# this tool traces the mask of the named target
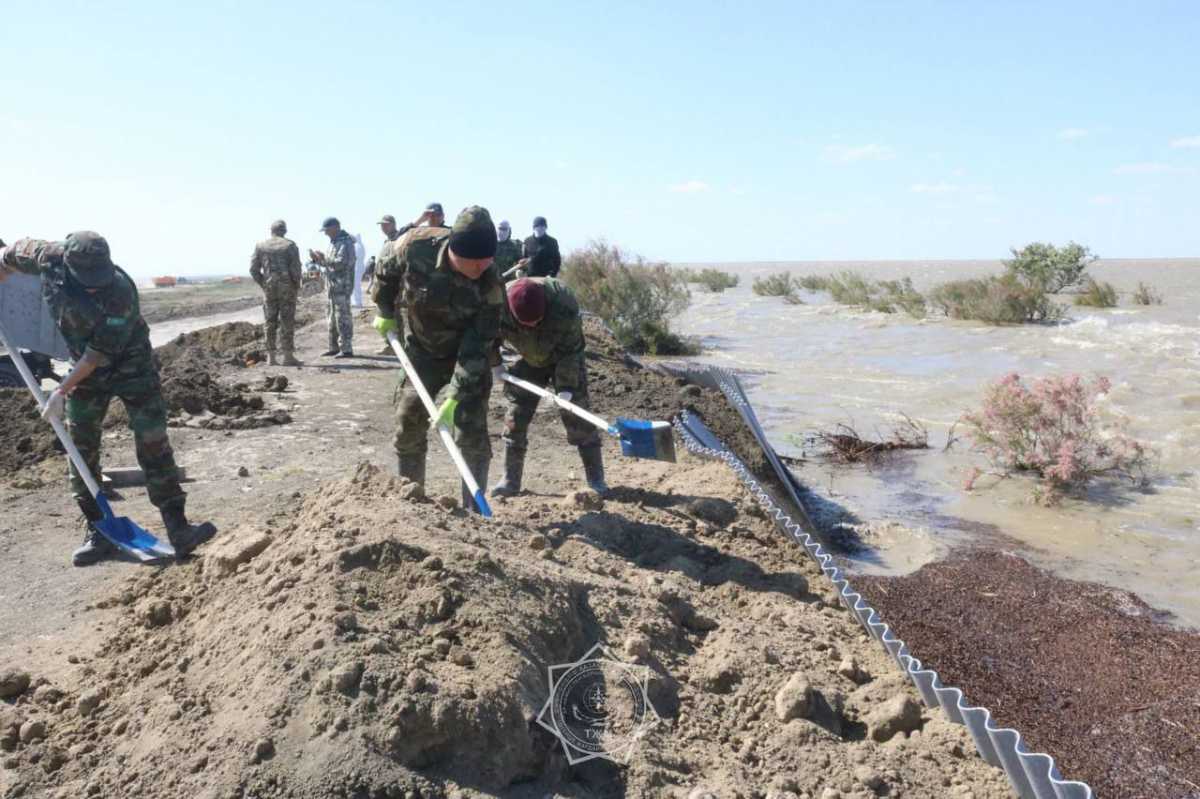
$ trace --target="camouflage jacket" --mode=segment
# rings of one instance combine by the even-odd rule
[[[546,297],[546,310],[542,321],[534,327],[525,326],[516,321],[506,303],[501,321],[501,338],[516,351],[533,367],[554,369],[554,387],[560,391],[573,391],[579,388],[584,367],[585,342],[579,306],[573,292],[563,283],[553,278],[532,278],[544,286]]]
[[[454,395],[461,398],[484,392],[490,378],[489,357],[498,335],[501,311],[504,301],[502,284],[494,266],[489,267],[478,280],[472,280],[454,270],[450,264],[448,250],[450,230],[442,227],[418,227],[386,246],[377,261],[373,297],[381,317],[399,319],[401,305],[404,309],[410,337],[436,359],[455,358],[457,362],[451,384]]]
[[[522,246],[520,242],[516,241],[510,237],[507,241],[498,242],[494,262],[497,269],[503,278],[505,273],[521,259],[522,255]],[[511,277],[505,280],[512,279]]]
[[[323,266],[328,288],[328,293],[332,295],[352,293],[355,273],[356,259],[355,243],[353,237],[343,229],[330,242]]]
[[[5,251],[4,264],[26,274],[40,276],[43,296],[74,360],[79,360],[88,350],[94,354],[102,371],[143,357],[150,364],[152,355],[148,326],[141,316],[138,291],[132,279],[118,267],[112,283],[94,293],[89,293],[70,276],[63,258],[64,243],[22,238]]]
[[[277,281],[289,279],[297,290],[301,286],[303,269],[297,245],[291,240],[281,236],[274,236],[257,244],[250,265],[250,274],[253,280],[262,287],[267,281]]]

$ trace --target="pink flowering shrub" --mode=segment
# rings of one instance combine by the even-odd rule
[[[963,418],[977,450],[985,454],[1001,473],[1025,472],[1035,474],[1040,480],[1033,496],[1042,504],[1055,504],[1069,491],[1080,489],[1096,478],[1104,476],[1121,477],[1144,483],[1149,454],[1144,446],[1115,427],[1103,427],[1095,406],[1096,399],[1110,390],[1109,380],[1102,377],[1088,383],[1078,375],[1054,376],[1034,380],[1027,386],[1015,372],[987,386],[981,410],[966,414]],[[969,491],[983,472],[973,469],[964,486]]]

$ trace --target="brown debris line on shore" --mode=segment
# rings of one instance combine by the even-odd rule
[[[1059,578],[1009,553],[967,550],[904,577],[858,577],[854,586],[921,660],[939,673],[944,683],[963,689],[969,703],[989,708],[1000,725],[1018,729],[1032,749],[1053,755],[1066,778],[1088,782],[1099,796],[1109,798],[1182,799],[1200,794],[1200,633],[1171,627],[1159,622],[1157,613],[1135,595],[1102,585]]]

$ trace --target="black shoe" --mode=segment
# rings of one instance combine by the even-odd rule
[[[337,353],[334,357],[338,359],[353,358],[354,354],[352,350]]]
[[[91,565],[115,553],[116,548],[91,522],[87,522],[83,544],[73,552],[72,559],[73,565],[79,567]]]
[[[325,357],[334,356],[338,355],[340,352],[337,348],[333,348],[322,353],[320,357]]]
[[[400,477],[407,479],[424,487],[426,475],[426,455],[423,453],[419,455],[412,455],[408,456],[398,455],[398,473]]]
[[[167,529],[168,539],[175,551],[177,559],[185,557],[198,547],[209,540],[216,534],[217,530],[213,524],[208,522],[195,525],[188,522],[182,505],[171,505],[161,510],[164,523]]]

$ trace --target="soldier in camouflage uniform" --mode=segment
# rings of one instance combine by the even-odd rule
[[[0,281],[15,271],[40,276],[44,297],[76,365],[51,394],[43,410],[43,416],[61,417],[64,409],[72,437],[90,470],[98,475],[103,421],[112,397],[122,399],[134,435],[137,459],[144,473],[151,502],[160,509],[170,542],[181,557],[216,534],[213,524],[190,525],[185,516],[185,499],[167,432],[167,408],[161,392],[157,366],[152,356],[148,325],[141,316],[137,288],[125,272],[112,263],[107,241],[96,233],[83,231],[70,234],[63,243],[24,239],[0,251]],[[75,565],[92,564],[115,550],[93,525],[103,515],[72,463],[70,472],[73,494],[86,519],[84,544],[72,555]]]
[[[554,278],[521,278],[507,286],[507,300],[501,322],[501,339],[520,355],[509,371],[514,376],[542,387],[550,385],[560,398],[585,409],[589,408],[586,367],[584,361],[585,342],[578,302],[570,288]],[[528,428],[539,404],[539,396],[506,382],[503,389],[508,403],[503,439],[505,443],[505,476],[490,492],[495,496],[511,496],[520,492],[528,438]],[[588,485],[600,495],[607,494],[599,433],[594,426],[565,410],[559,412],[570,444],[578,447]],[[503,370],[498,351],[492,357],[499,371]]]
[[[373,327],[383,335],[401,330],[401,309],[408,323],[402,344],[420,379],[432,396],[449,384],[449,394],[438,417],[451,428],[468,466],[480,486],[485,486],[491,455],[487,426],[487,403],[493,383],[488,359],[498,333],[504,290],[493,264],[497,237],[488,210],[474,205],[461,211],[452,229],[437,227],[415,227],[387,248],[378,260],[374,298],[378,311]],[[398,428],[394,441],[400,475],[423,484],[430,420],[417,392],[411,385],[404,387],[397,412]],[[463,484],[463,506],[475,511],[474,499]]]
[[[510,270],[522,259],[522,244],[513,238],[510,223],[506,220],[502,220],[498,226],[498,241],[495,262],[496,267],[502,278],[507,284],[519,276],[514,270],[511,274]]]
[[[286,366],[300,366],[294,355],[294,333],[297,298],[302,282],[302,266],[297,245],[292,240],[285,238],[287,227],[285,221],[279,220],[271,224],[271,237],[257,244],[250,264],[250,276],[264,291],[265,334],[269,365],[274,365],[277,339],[282,353],[282,364]]]
[[[330,246],[327,254],[309,250],[310,258],[323,267],[326,279],[328,300],[327,313],[329,349],[321,355],[343,358],[353,357],[353,320],[351,308],[351,299],[355,273],[356,255],[353,237],[342,229],[338,220],[330,216],[323,223],[322,230],[330,239]]]

